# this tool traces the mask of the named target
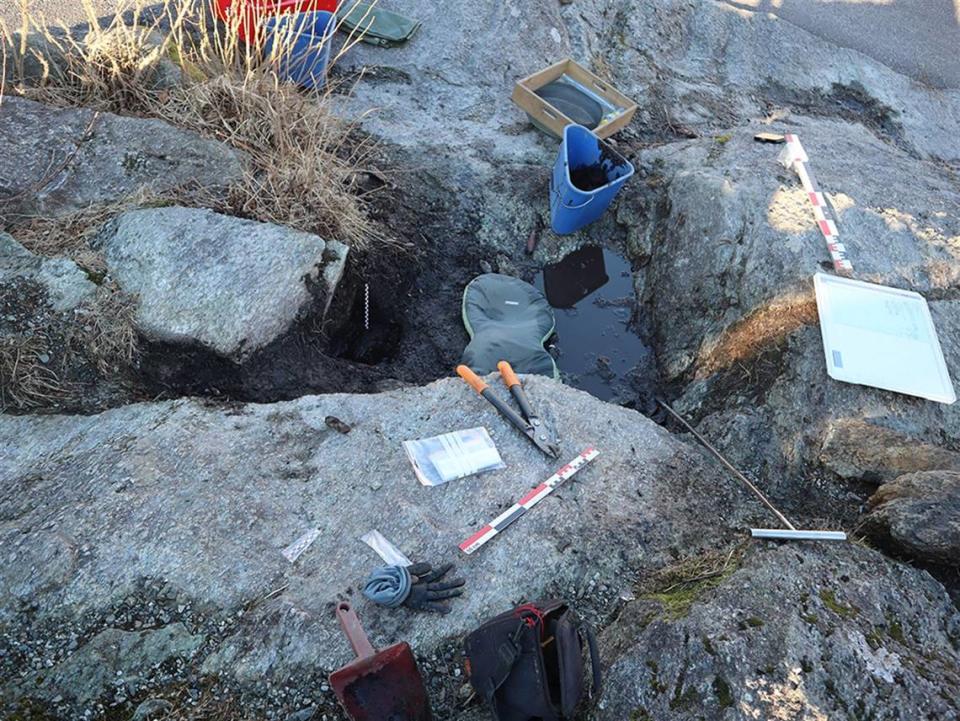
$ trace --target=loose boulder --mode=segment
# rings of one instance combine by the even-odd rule
[[[67,66],[63,45],[56,39],[52,39],[40,32],[28,32],[25,37],[21,31],[16,31],[10,34],[10,42],[6,42],[4,38],[0,37],[0,50],[2,50],[2,79],[5,87],[9,88],[15,84],[35,85],[52,79],[62,79]]]
[[[8,234],[0,232],[0,286],[6,286],[17,281],[37,285],[41,287],[47,300],[54,311],[60,312],[74,309],[95,292],[95,286],[75,263],[66,258],[45,258],[31,253]]]
[[[929,471],[907,474],[881,486],[869,501],[869,511],[862,519],[861,528],[873,541],[897,554],[922,561],[938,564],[960,565],[960,473],[953,471]]]
[[[203,348],[238,363],[280,336],[308,312],[322,321],[344,269],[348,249],[343,244],[280,226],[221,215],[208,210],[176,207],[128,211],[111,222],[95,242],[105,257],[110,274],[124,290],[138,295],[137,327],[144,336],[155,341]]]
[[[829,423],[826,429],[819,459],[824,466],[844,478],[880,483],[891,481],[904,474],[920,471],[937,470],[960,471],[960,454],[932,444],[920,442],[896,431],[859,420],[842,419]]]
[[[79,108],[57,108],[14,96],[6,96],[0,104],[0,144],[4,149],[0,159],[0,223],[9,225],[30,216],[57,217],[94,205],[119,201],[140,191],[161,193],[186,185],[205,188],[213,192],[241,179],[243,170],[241,157],[226,145],[174,127],[158,120],[123,117]]]

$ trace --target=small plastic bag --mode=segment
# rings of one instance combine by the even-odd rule
[[[493,442],[485,428],[477,427],[419,440],[403,441],[404,448],[419,480],[424,486],[434,486],[482,472],[498,469],[505,466]]]
[[[378,554],[384,562],[390,565],[409,566],[413,563],[391,542],[377,530],[373,529],[362,536],[360,540],[364,542]]]

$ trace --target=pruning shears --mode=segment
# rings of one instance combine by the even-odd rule
[[[516,401],[522,414],[518,413],[494,393],[487,383],[465,365],[459,365],[456,369],[457,374],[490,403],[496,408],[498,412],[525,435],[540,451],[553,458],[559,458],[560,450],[553,433],[546,426],[543,421],[533,409],[523,389],[522,383],[508,362],[500,361],[497,366],[502,379]]]

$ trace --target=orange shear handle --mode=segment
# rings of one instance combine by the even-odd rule
[[[521,381],[507,361],[500,361],[497,366],[504,383],[509,388],[516,386],[521,385]]]
[[[488,384],[468,367],[464,365],[458,365],[456,368],[456,373],[472,387],[477,393],[482,395],[484,390],[488,389]]]

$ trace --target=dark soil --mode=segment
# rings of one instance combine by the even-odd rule
[[[861,124],[880,138],[894,144],[909,153],[915,154],[913,147],[906,141],[898,112],[869,95],[862,85],[855,83],[848,85],[834,84],[828,94],[818,90],[802,91],[787,88],[775,82],[763,89],[766,102],[771,111],[776,107],[790,106],[806,114],[834,118],[838,117],[848,121]]]
[[[375,254],[357,260],[351,282],[355,283],[359,297],[348,327],[330,347],[341,358],[375,363],[385,375],[409,384],[423,384],[452,374],[468,341],[461,317],[462,291],[469,281],[482,272],[484,259],[491,254],[476,241],[479,220],[478,199],[466,193],[453,195],[428,170],[403,177],[403,192],[385,192],[374,196],[373,216],[396,236],[409,242],[412,250],[402,256]],[[363,287],[368,285],[370,296],[370,330],[365,329],[363,322]],[[385,334],[394,345],[390,353],[383,353]],[[464,178],[461,185],[468,186],[470,181]],[[518,253],[523,251],[518,241]]]
[[[583,191],[591,191],[599,189],[609,182],[607,174],[599,163],[592,165],[575,167],[570,170],[571,181],[576,188]]]
[[[623,165],[628,161],[611,147],[610,143],[601,141],[599,145],[600,155],[598,162],[591,165],[574,167],[570,169],[571,183],[580,190],[589,192],[601,188],[614,180],[610,172]]]

